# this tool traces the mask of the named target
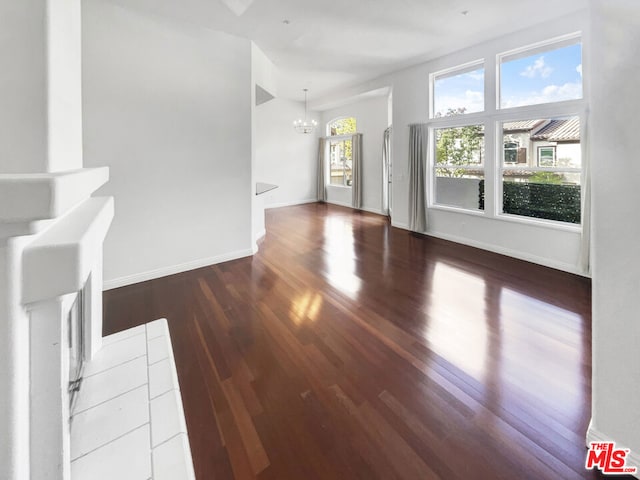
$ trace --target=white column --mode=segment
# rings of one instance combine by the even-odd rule
[[[5,0],[0,2],[0,103],[0,174],[48,173],[82,168],[81,67],[80,0]],[[22,250],[31,237],[10,237],[29,230],[28,224],[16,225],[0,219],[0,479],[5,480],[31,480],[29,441],[29,371],[30,359],[28,318],[21,304],[21,260]]]
[[[0,418],[0,430],[2,438],[0,445],[0,478],[10,480],[21,480],[29,478],[29,339],[28,318],[20,305],[21,270],[20,260],[25,238],[6,239],[0,237]]]
[[[70,476],[70,453],[68,375],[69,362],[67,349],[60,346],[67,345],[67,326],[65,320],[70,305],[65,305],[62,297],[45,302],[41,302],[30,307],[31,355],[30,377],[31,381],[30,408],[30,449],[32,453],[30,478],[34,480],[68,480]],[[62,318],[62,322],[54,320]]]
[[[0,111],[0,173],[40,173],[82,168],[81,51],[81,23],[80,0],[5,0],[0,3],[0,71],[0,91],[3,107]]]

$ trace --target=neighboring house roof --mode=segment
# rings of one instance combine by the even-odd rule
[[[503,125],[503,132],[527,132],[532,130],[537,127],[545,121],[537,118],[536,120],[515,121],[511,122],[505,122]]]
[[[546,125],[536,132],[531,137],[532,140],[542,140],[552,142],[565,142],[580,141],[580,126],[578,117],[574,117],[569,119],[556,120],[552,120]]]

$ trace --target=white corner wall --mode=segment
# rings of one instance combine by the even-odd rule
[[[264,195],[264,207],[269,208],[317,201],[316,187],[318,139],[318,130],[312,134],[299,134],[293,128],[293,121],[304,115],[304,103],[281,98],[276,98],[256,107],[255,111],[256,121],[255,152],[256,158],[254,176],[257,182],[276,184],[278,188]],[[319,121],[318,113],[309,111],[307,119]]]
[[[322,136],[326,134],[326,124],[330,121],[339,117],[355,117],[357,132],[363,134],[363,202],[362,209],[382,214],[382,178],[383,170],[382,157],[383,135],[385,130],[388,126],[388,95],[383,95],[365,99],[343,105],[339,107],[326,110],[322,112],[321,131]],[[342,205],[351,206],[352,198],[351,188],[327,185],[327,202]]]
[[[278,72],[277,68],[273,63],[255,43],[251,42],[252,80],[253,78],[253,83],[258,85],[274,96],[277,96],[278,92],[278,81],[277,83]]]
[[[116,215],[105,245],[104,275],[106,288],[115,287],[251,254],[251,43],[246,39],[140,14],[99,0],[83,1],[83,78],[84,158],[86,167],[109,165],[112,179],[99,193],[116,197]]]
[[[588,437],[590,441],[616,441],[619,447],[631,448],[632,457],[629,464],[640,468],[640,341],[640,321],[638,300],[640,291],[640,223],[638,212],[640,201],[640,153],[637,146],[640,103],[637,90],[640,71],[637,53],[640,49],[640,5],[634,0],[592,0],[591,25],[591,65],[588,71],[592,73],[591,118],[589,133],[594,183],[593,196],[593,389],[592,422]]]

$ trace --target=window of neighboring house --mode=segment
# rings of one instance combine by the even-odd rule
[[[520,148],[518,142],[510,141],[510,139],[505,139],[504,146],[504,160],[505,164],[516,164],[518,157],[518,152]]]
[[[484,111],[484,67],[482,63],[474,63],[432,75],[431,83],[433,88],[432,93],[433,103],[432,118],[438,118]]]
[[[327,124],[327,132],[329,148],[329,156],[330,184],[338,186],[351,187],[352,183],[352,135],[356,133],[356,119],[353,117],[346,117],[333,120]]]
[[[556,166],[556,146],[539,146],[538,149],[538,167],[552,167]]]
[[[581,116],[585,109],[582,91],[582,46],[580,36],[576,34],[496,55],[492,58],[431,74],[431,140],[430,161],[432,177],[429,204],[473,211],[492,217],[510,218],[515,215],[570,224],[580,224],[580,203],[582,168],[581,155]],[[485,102],[483,88],[462,87],[463,81],[468,82],[475,76],[484,88],[484,70],[497,72],[495,87],[496,101]],[[490,167],[491,175],[485,177],[485,165]],[[489,157],[485,158],[485,143]],[[473,104],[468,103],[468,99],[475,99]]]

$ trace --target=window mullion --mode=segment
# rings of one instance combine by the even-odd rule
[[[499,150],[496,149],[496,141],[495,122],[491,119],[496,112],[497,104],[497,93],[499,85],[499,80],[496,56],[488,56],[485,60],[485,116],[484,120],[485,136],[485,166],[484,189],[485,215],[491,218],[496,216],[498,212],[499,204],[497,204],[498,196],[498,188],[497,175]]]

